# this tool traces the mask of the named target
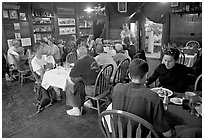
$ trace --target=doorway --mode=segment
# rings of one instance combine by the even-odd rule
[[[157,23],[155,23],[151,21],[147,18],[146,17],[145,24],[145,52],[148,57],[159,58],[160,58],[161,53],[160,49],[161,50],[162,31],[162,26],[164,25]]]

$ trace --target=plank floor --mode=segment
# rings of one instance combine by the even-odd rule
[[[37,115],[29,118],[30,115],[36,112],[36,107],[31,103],[35,103],[35,95],[33,92],[33,88],[34,82],[27,80],[22,87],[18,82],[13,82],[7,87],[3,83],[2,90],[2,138],[102,138],[104,137],[98,125],[97,120],[97,111],[91,109],[85,108],[82,116],[78,117],[68,116],[66,113],[66,109],[69,109],[70,107],[65,105],[65,94],[62,95],[62,101],[56,102],[51,106],[46,109]]]

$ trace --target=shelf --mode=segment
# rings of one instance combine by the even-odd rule
[[[36,31],[33,33],[52,33],[54,31]]]
[[[81,29],[91,29],[93,27],[78,27]]]
[[[33,23],[33,25],[52,25],[52,23]]]
[[[31,16],[34,18],[54,18],[54,16],[48,17],[50,16]]]

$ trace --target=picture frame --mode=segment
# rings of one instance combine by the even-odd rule
[[[60,27],[59,30],[59,35],[63,35],[72,34],[76,34],[76,28],[74,27]]]
[[[9,10],[9,13],[10,19],[18,19],[18,15],[17,10]]]
[[[118,11],[121,12],[127,12],[127,2],[118,2]]]
[[[21,34],[19,33],[15,33],[15,39],[21,39]]]
[[[58,18],[58,26],[66,26],[75,25],[75,18]]]
[[[178,6],[178,2],[171,2],[171,7],[177,7]]]
[[[19,13],[20,20],[26,21],[27,20],[26,15],[26,13]]]
[[[9,18],[9,15],[7,10],[3,10],[3,18]]]

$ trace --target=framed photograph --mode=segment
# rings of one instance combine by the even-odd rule
[[[118,11],[121,12],[127,12],[127,2],[118,2]]]
[[[177,7],[178,6],[178,2],[171,2],[171,7]]]
[[[19,13],[20,19],[21,20],[26,21],[27,19],[26,18],[26,14],[24,13]]]
[[[7,10],[3,10],[3,18],[9,18],[8,11]]]
[[[59,35],[63,35],[72,34],[76,34],[76,28],[74,27],[60,27],[59,30]]]
[[[58,18],[58,25],[61,26],[71,25],[75,25],[75,18]]]
[[[15,33],[15,39],[21,39],[21,34],[19,33]]]
[[[9,10],[9,13],[10,19],[18,19],[18,15],[17,10]]]
[[[13,23],[14,25],[14,30],[20,30],[20,23]]]

